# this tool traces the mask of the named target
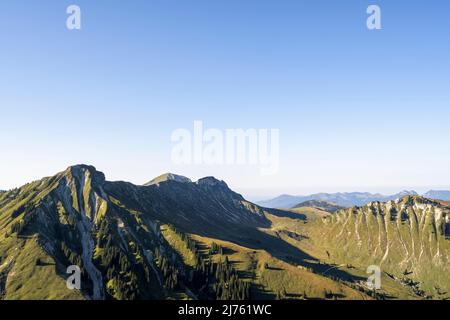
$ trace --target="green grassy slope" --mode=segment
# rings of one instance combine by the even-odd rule
[[[362,271],[371,265],[379,266],[387,278],[394,281],[415,294],[419,298],[427,298],[444,299],[449,297],[443,292],[449,292],[450,287],[449,266],[450,243],[448,239],[449,208],[439,203],[415,196],[408,196],[397,202],[381,203],[373,203],[361,208],[356,208],[344,210],[336,214],[315,221],[308,226],[307,233],[312,240],[310,245],[317,251],[321,251],[323,259],[335,264],[350,264]],[[328,252],[329,256],[323,253]]]

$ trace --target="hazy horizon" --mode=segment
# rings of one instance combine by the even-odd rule
[[[242,194],[247,200],[256,201],[268,200],[282,195],[303,196],[320,193],[340,193],[367,192],[375,194],[389,195],[398,193],[404,191],[414,191],[420,194],[423,194],[431,190],[445,191],[450,190],[450,185],[446,186],[397,186],[399,187],[367,186],[363,187],[359,186],[309,186],[294,186],[290,183],[284,188],[279,189],[261,188],[250,189],[241,187],[234,183],[233,179],[226,180],[219,176],[213,174],[209,174],[202,176],[190,176],[186,175],[181,172],[163,172],[154,174],[135,181],[130,180],[125,177],[110,172],[106,172],[100,168],[91,163],[83,163],[83,165],[93,166],[99,171],[104,173],[107,181],[123,181],[130,182],[136,185],[142,185],[163,174],[171,173],[188,177],[194,182],[202,178],[209,176],[213,176],[220,180],[224,180],[232,190]],[[20,187],[28,183],[47,177],[51,176],[63,171],[67,168],[78,164],[72,164],[59,169],[53,172],[39,176],[34,176],[22,183],[16,186],[5,187],[0,180],[0,190],[9,190]]]

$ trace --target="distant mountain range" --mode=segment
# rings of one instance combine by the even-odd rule
[[[368,193],[357,192],[347,193],[321,193],[304,196],[282,195],[273,199],[256,202],[261,206],[269,208],[284,208],[288,209],[294,207],[300,203],[313,200],[329,202],[343,207],[363,206],[371,202],[376,201],[385,202],[401,198],[408,195],[418,195],[418,192],[405,190],[399,193],[391,195],[387,195]],[[439,200],[450,201],[450,191],[429,191],[423,195],[424,197]]]
[[[380,194],[364,193],[360,192],[344,193],[321,193],[304,196],[281,195],[281,196],[265,201],[258,202],[259,205],[270,208],[291,208],[302,202],[314,200],[327,202],[336,204],[336,205],[344,207],[361,206],[373,201],[385,201],[394,200],[406,195],[417,195],[416,191],[404,191],[400,193],[388,196]]]
[[[450,201],[450,191],[442,191],[432,190],[422,195],[427,198],[441,200],[446,201]]]

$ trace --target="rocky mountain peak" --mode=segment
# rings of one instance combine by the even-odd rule
[[[212,177],[206,177],[198,180],[197,183],[198,185],[205,186],[210,186],[212,187],[219,186],[223,187],[228,188],[228,186],[224,181],[216,179],[217,178],[210,176]]]
[[[102,184],[104,183],[106,179],[104,173],[97,171],[97,169],[93,166],[81,164],[80,165],[76,165],[68,167],[64,173],[65,174],[69,174],[74,177],[80,179],[78,180],[83,180],[84,177],[89,176],[92,181],[96,184]]]
[[[149,182],[143,185],[146,186],[155,185],[164,182],[169,181],[173,181],[181,183],[190,183],[192,182],[191,179],[187,178],[187,177],[171,173],[166,173],[155,178]]]

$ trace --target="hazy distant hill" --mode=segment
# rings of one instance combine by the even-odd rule
[[[435,199],[447,201],[450,201],[450,191],[445,191],[443,190],[439,191],[435,190],[431,190],[424,194],[424,198],[425,197],[432,199]]]
[[[321,193],[305,196],[299,196],[283,195],[270,200],[257,202],[259,205],[269,208],[291,208],[302,202],[314,200],[329,202],[343,207],[362,206],[370,202],[377,201],[388,201],[397,199],[407,195],[417,195],[416,191],[404,191],[400,193],[392,195],[386,195],[367,193],[356,192],[348,193]]]

